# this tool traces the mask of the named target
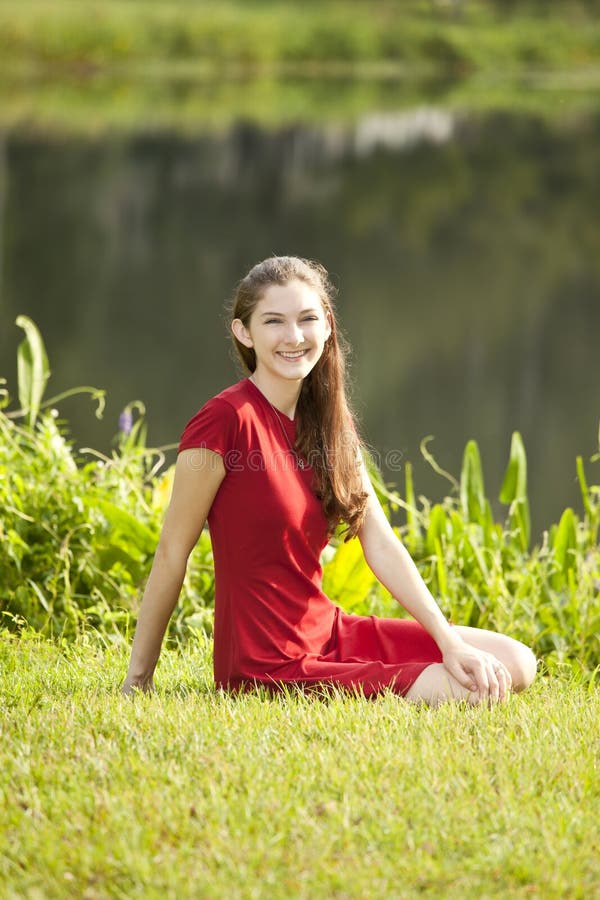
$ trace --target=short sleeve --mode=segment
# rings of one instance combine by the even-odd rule
[[[179,443],[178,452],[189,449],[206,448],[218,453],[226,460],[235,448],[238,431],[238,423],[235,409],[225,400],[215,397],[208,401],[192,418],[185,427]]]

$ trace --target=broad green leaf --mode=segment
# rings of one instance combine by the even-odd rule
[[[118,536],[127,538],[138,548],[149,555],[156,550],[157,537],[156,533],[125,510],[108,500],[87,498],[85,503],[100,509]],[[123,542],[119,539],[118,544],[123,548]]]
[[[520,433],[515,431],[512,436],[509,462],[504,478],[499,498],[502,503],[511,504],[509,518],[509,529],[513,536],[512,543],[521,550],[526,551],[529,545],[531,531],[529,505],[527,494],[527,463],[525,450]]]
[[[510,504],[516,499],[521,499],[527,497],[527,463],[525,450],[521,436],[519,432],[513,432],[511,441],[510,456],[508,466],[506,471],[501,489],[499,498],[502,503]]]
[[[516,542],[518,546],[522,551],[526,551],[529,545],[531,529],[529,505],[527,497],[514,500],[510,510],[510,529],[515,535]]]
[[[323,577],[323,590],[330,599],[348,611],[366,599],[376,581],[375,576],[365,561],[360,542],[356,537],[339,545],[333,558],[324,568]]]
[[[16,320],[16,324],[25,331],[25,338],[18,347],[17,353],[19,402],[24,412],[28,414],[29,427],[33,427],[37,418],[45,389],[50,373],[47,356],[41,335],[34,322],[28,317],[24,315],[19,315]]]
[[[460,496],[463,513],[469,521],[479,524],[483,524],[485,517],[485,496],[483,475],[480,454],[477,444],[474,440],[470,440],[465,447],[462,464],[460,484]]]
[[[447,517],[444,507],[440,504],[435,504],[431,510],[429,518],[429,523],[426,534],[426,551],[428,555],[434,555],[436,552],[436,542],[441,545],[441,538],[446,535],[447,525]]]
[[[575,566],[575,551],[577,546],[576,525],[576,516],[571,508],[566,508],[562,515],[555,533],[552,547],[557,570],[552,580],[553,587],[557,588],[563,585],[568,577],[569,570]]]
[[[455,509],[452,509],[449,516],[450,523],[451,541],[457,546],[465,528],[465,523],[459,512]]]

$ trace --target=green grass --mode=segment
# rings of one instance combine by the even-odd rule
[[[398,0],[312,3],[238,2],[100,0],[5,0],[0,6],[0,124],[4,126],[83,131],[163,127],[191,129],[200,124],[223,128],[240,116],[271,125],[297,120],[347,120],[373,109],[399,109],[418,101],[477,106],[497,104],[555,114],[594,103],[600,82],[600,20],[589,4],[557,4],[540,14],[518,3],[509,14],[500,14],[494,4],[479,2],[462,3],[459,14],[450,4]]]
[[[126,669],[127,648],[102,645],[92,636],[62,647],[26,633],[19,639],[5,633],[0,646],[1,778],[4,801],[0,808],[0,880],[3,897],[26,898],[288,898],[438,897],[443,898],[591,898],[600,892],[598,817],[600,783],[597,776],[599,689],[564,680],[540,678],[530,691],[493,710],[446,706],[436,711],[415,708],[389,692],[376,700],[340,695],[321,699],[294,693],[272,699],[261,693],[235,698],[212,690],[209,641],[162,653],[157,675],[158,695],[125,699],[117,691]]]

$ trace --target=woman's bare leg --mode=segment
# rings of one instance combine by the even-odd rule
[[[435,707],[446,701],[455,700],[465,700],[470,704],[475,705],[479,703],[481,699],[478,692],[474,692],[462,686],[450,673],[442,663],[435,663],[428,666],[418,677],[404,696],[407,700],[419,703],[423,703]]]
[[[501,661],[508,670],[512,680],[512,690],[520,691],[528,687],[535,678],[537,662],[531,650],[519,641],[495,632],[464,626],[455,626],[456,630],[465,642],[491,654]],[[448,671],[442,663],[429,665],[416,680],[406,694],[406,699],[416,702],[423,702],[433,706],[449,700],[464,700],[473,705],[483,701],[478,692],[474,692],[462,686]]]

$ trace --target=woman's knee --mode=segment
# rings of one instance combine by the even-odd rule
[[[512,645],[510,651],[510,660],[508,666],[512,679],[512,687],[514,691],[521,691],[529,687],[534,680],[537,672],[537,660],[531,649],[521,642],[512,639]]]
[[[519,692],[529,687],[535,678],[537,670],[537,660],[531,649],[521,642],[505,635],[498,635],[499,645],[497,650],[491,651],[504,663],[511,675],[513,692]]]
[[[473,705],[479,702],[479,695],[463,687],[448,671],[442,663],[434,663],[426,667],[404,695],[407,700],[418,703],[425,703],[430,706],[436,707],[442,703],[453,700],[465,700]]]

